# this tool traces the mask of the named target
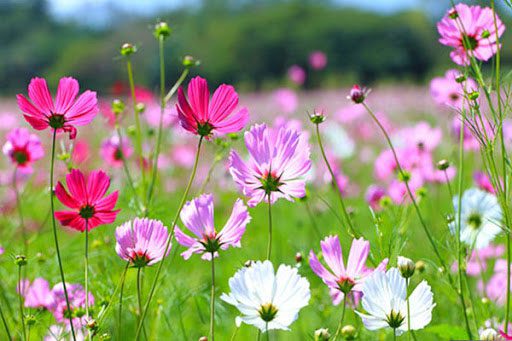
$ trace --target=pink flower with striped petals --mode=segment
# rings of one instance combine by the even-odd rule
[[[207,81],[201,77],[197,76],[190,81],[187,92],[188,96],[188,101],[181,86],[178,90],[178,102],[176,106],[179,120],[183,128],[194,134],[209,138],[214,134],[224,134],[237,132],[243,129],[249,120],[248,110],[243,108],[236,112],[234,112],[239,100],[238,95],[232,86],[223,84],[218,87],[210,100]]]
[[[192,254],[203,254],[202,258],[206,260],[211,260],[212,254],[216,257],[218,256],[218,250],[225,250],[229,247],[241,247],[240,241],[251,218],[246,207],[241,199],[237,199],[235,203],[230,217],[224,226],[221,231],[216,231],[214,223],[214,207],[212,194],[204,194],[188,202],[184,206],[180,216],[183,223],[196,237],[191,237],[187,235],[179,228],[175,226],[175,234],[177,242],[188,249],[181,254],[185,259],[190,258]]]
[[[44,151],[40,140],[36,135],[32,134],[25,128],[14,128],[7,136],[7,140],[2,149],[3,153],[8,157],[9,157],[19,170],[25,173],[32,173],[32,164],[44,156]]]
[[[97,99],[96,92],[88,90],[77,98],[79,87],[78,81],[71,77],[65,77],[60,79],[55,100],[53,100],[50,93],[45,79],[36,77],[32,79],[28,87],[28,94],[30,101],[22,94],[17,95],[18,106],[24,114],[25,119],[35,130],[43,130],[49,127],[59,132],[68,132],[71,139],[76,138],[76,126],[83,126],[89,124],[94,118],[98,112]]]
[[[116,217],[120,210],[114,210],[118,197],[118,190],[106,196],[105,195],[110,185],[110,179],[106,173],[100,170],[95,170],[87,177],[79,170],[73,168],[66,177],[66,183],[68,187],[69,194],[65,189],[61,182],[58,182],[55,191],[56,197],[66,206],[72,210],[66,211],[59,211],[55,212],[55,216],[63,226],[67,226],[84,233],[86,226],[90,230],[100,225],[109,224],[115,221]]]
[[[375,271],[385,271],[388,261],[387,257],[374,269],[367,268],[365,264],[369,255],[370,247],[370,243],[362,238],[353,240],[348,258],[347,266],[344,265],[342,249],[339,241],[338,236],[329,236],[320,242],[323,257],[328,266],[330,271],[322,265],[312,249],[309,255],[309,264],[312,269],[322,280],[329,288],[333,304],[337,305],[343,300],[344,296],[352,292],[361,292],[363,283],[366,277]]]

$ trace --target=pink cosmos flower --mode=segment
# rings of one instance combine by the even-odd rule
[[[303,85],[306,79],[306,74],[305,70],[301,67],[297,65],[292,65],[288,70],[288,78],[294,83],[298,85]]]
[[[396,137],[400,140],[401,144],[407,147],[416,147],[419,151],[423,151],[432,152],[440,143],[442,139],[442,130],[437,127],[430,127],[429,123],[422,121],[411,127],[404,128],[397,132]]]
[[[152,104],[147,106],[143,116],[150,127],[158,128],[160,123],[161,109],[159,105],[156,104]],[[162,118],[162,128],[168,128],[174,125],[178,122],[178,113],[174,105],[165,108]]]
[[[49,287],[48,283],[45,279],[41,278],[36,278],[31,284],[27,279],[23,285],[24,306],[31,308],[43,308],[48,309],[53,303],[53,297]]]
[[[283,127],[276,131],[269,128],[264,124],[256,124],[244,136],[246,146],[250,155],[249,160],[245,163],[236,151],[231,151],[230,158],[230,173],[243,194],[249,197],[248,206],[253,207],[270,195],[270,202],[274,203],[278,198],[284,198],[290,201],[305,196],[305,177],[311,166],[309,145],[306,140],[301,138],[301,134],[294,130]]]
[[[52,303],[48,308],[53,314],[58,323],[62,323],[69,324],[69,321],[65,296],[62,281],[53,287],[51,291],[52,299],[53,297]],[[66,286],[71,312],[75,316],[77,311],[85,308],[85,300],[86,292],[80,284],[72,284],[66,283]],[[86,325],[86,318],[84,313],[82,317],[74,317],[72,320],[75,328],[80,328]],[[88,298],[89,307],[94,306],[94,297],[89,291]]]
[[[90,157],[91,152],[90,151],[90,146],[87,140],[77,140],[79,139],[75,140],[74,146],[72,149],[72,153],[71,157],[72,161],[75,165],[80,165],[86,162]]]
[[[469,78],[460,83],[456,81],[461,72],[455,69],[450,69],[445,73],[444,77],[437,77],[433,79],[430,84],[430,90],[433,100],[440,105],[445,105],[459,110],[469,107],[469,100],[464,99],[466,93],[470,93],[479,89],[474,79]]]
[[[116,253],[123,259],[130,262],[133,266],[137,267],[150,266],[160,261],[170,253],[171,248],[170,246],[165,254],[166,245],[169,238],[168,229],[161,221],[145,218],[136,218],[132,221],[129,221],[116,228]]]
[[[315,253],[311,250],[309,256],[309,263],[313,272],[322,279],[322,280],[329,288],[333,304],[337,305],[343,300],[344,296],[353,291],[357,292],[361,292],[363,283],[366,277],[374,271],[385,271],[388,261],[387,257],[374,269],[370,269],[365,266],[370,250],[370,243],[362,238],[353,240],[348,258],[347,266],[344,265],[343,256],[341,247],[338,236],[329,236],[320,242],[323,257],[330,270],[326,269],[318,259]]]
[[[55,100],[53,100],[50,93],[45,79],[35,77],[32,79],[28,87],[28,95],[31,102],[22,94],[17,95],[18,106],[24,114],[25,119],[35,130],[43,130],[49,127],[54,130],[68,132],[71,139],[76,138],[76,126],[82,126],[86,125],[92,121],[98,112],[96,92],[87,90],[77,98],[79,87],[78,81],[70,77],[61,78],[59,84]]]
[[[487,270],[488,261],[502,256],[505,251],[505,247],[502,245],[489,245],[485,247],[480,249],[476,249],[472,251],[471,255],[467,261],[466,268],[466,272],[469,276],[476,277],[480,277],[482,272],[488,271]],[[454,272],[456,272],[458,268],[457,262],[453,262],[451,270]]]
[[[56,197],[66,206],[72,211],[59,211],[55,212],[55,216],[63,226],[68,226],[79,231],[84,232],[87,225],[89,231],[98,226],[104,224],[109,224],[115,221],[116,217],[120,210],[113,210],[118,198],[118,190],[106,196],[105,195],[110,184],[110,179],[106,173],[100,170],[95,170],[87,177],[79,170],[73,168],[66,177],[66,183],[68,187],[69,195],[60,181],[58,182],[55,191]]]
[[[101,156],[108,166],[119,168],[123,166],[123,156],[126,160],[133,154],[133,149],[128,139],[124,138],[120,144],[119,135],[114,135],[102,142],[100,153]]]
[[[309,58],[309,63],[311,67],[315,70],[321,70],[325,68],[327,64],[327,57],[325,53],[317,50],[310,53]]]
[[[6,142],[3,146],[2,150],[5,155],[10,158],[19,170],[25,173],[32,173],[32,164],[44,156],[44,151],[40,140],[35,134],[31,134],[26,128],[16,128],[8,133]]]
[[[495,264],[493,276],[489,279],[484,289],[483,283],[480,280],[479,285],[480,290],[486,294],[488,298],[494,301],[500,305],[504,305],[506,298],[507,269],[507,261],[504,259],[498,259]]]
[[[444,45],[455,48],[449,55],[457,65],[468,65],[470,61],[469,56],[473,56],[477,59],[483,61],[487,61],[496,53],[497,49],[496,32],[495,28],[497,27],[498,36],[502,35],[505,29],[504,25],[498,17],[496,19],[496,27],[494,21],[494,15],[492,9],[487,7],[483,8],[479,6],[469,6],[463,3],[459,3],[453,8],[449,10],[437,25],[438,31],[441,37],[438,41]]]
[[[483,172],[478,172],[478,171],[474,173],[473,177],[474,181],[478,188],[479,188],[492,194],[495,194],[495,190],[488,176]]]
[[[274,101],[278,104],[279,110],[285,114],[293,113],[297,109],[298,105],[298,97],[296,93],[292,90],[287,88],[282,88],[274,91],[273,95]]]
[[[367,190],[366,193],[365,197],[366,201],[370,206],[373,210],[378,211],[382,209],[381,205],[380,204],[381,199],[386,195],[386,191],[383,187],[376,185],[370,185]]]
[[[175,230],[175,234],[177,242],[188,249],[181,254],[185,260],[190,258],[192,254],[202,254],[202,258],[206,260],[211,260],[212,254],[216,257],[218,256],[218,250],[225,250],[229,247],[241,247],[240,241],[251,218],[246,207],[241,199],[237,199],[235,203],[230,217],[222,229],[217,233],[214,224],[214,212],[213,195],[209,194],[204,194],[188,202],[184,206],[180,216],[183,223],[196,237],[191,237],[187,235],[180,229],[176,225]]]
[[[209,138],[213,134],[224,134],[237,132],[243,129],[249,120],[248,110],[244,107],[234,114],[234,111],[238,104],[238,95],[232,86],[223,84],[216,89],[210,101],[207,81],[199,76],[192,79],[188,86],[188,101],[181,86],[178,90],[178,103],[176,106],[178,113],[178,117],[183,128],[191,133]]]

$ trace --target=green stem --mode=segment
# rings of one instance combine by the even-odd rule
[[[122,276],[119,300],[118,309],[117,327],[116,329],[118,333],[118,337],[121,338],[121,334],[122,316],[122,307],[123,299],[124,287],[126,276],[127,271],[130,264],[130,262],[127,262],[125,269]]]
[[[396,336],[396,330],[397,329],[393,328],[393,340],[396,341],[397,337]]]
[[[126,273],[130,264],[128,261],[121,276],[116,286],[114,291],[111,296],[106,306],[101,315],[98,319],[98,323],[100,326],[103,320],[107,315],[112,304],[113,299],[116,295],[121,285],[124,285],[124,280],[126,276]]]
[[[177,81],[170,90],[167,94],[164,99],[165,103],[169,102],[169,101],[182,83],[188,75],[189,71],[189,68],[185,68],[185,69],[180,76]]]
[[[237,333],[239,329],[239,327],[235,327],[235,329],[231,337],[230,341],[234,341],[236,337]]]
[[[120,154],[123,166],[123,169],[128,181],[128,183],[134,195],[134,197],[140,205],[140,199],[134,184],[133,179],[130,173],[127,162],[126,158],[123,152],[122,153],[123,141],[121,131],[119,126],[117,122],[116,123],[115,129],[119,140],[119,145],[121,149],[121,153]]]
[[[17,184],[18,166],[16,166],[14,170],[13,178],[12,182],[14,191],[15,192],[16,204],[17,209],[19,218],[19,223],[21,228],[23,240],[24,242],[24,254],[27,258],[28,256],[28,241],[26,227],[24,222],[24,218],[22,208],[22,204],[20,195],[19,190]]]
[[[422,227],[441,265],[443,269],[447,274],[450,282],[453,286],[453,279],[450,273],[445,271],[448,270],[445,262],[438,249],[428,227],[427,226],[415,199],[410,188],[407,180],[404,180],[405,187],[419,219]],[[364,102],[363,105],[375,123],[376,123],[383,134],[391,150],[398,169],[401,174],[405,174],[403,170],[398,159],[396,152],[389,136],[387,132],[375,115],[371,109]]]
[[[138,311],[138,324],[141,323],[142,325],[143,332],[145,336],[146,339],[148,339],[145,328],[143,323],[140,319],[143,306],[142,303],[142,295],[141,297],[142,289],[142,280],[141,275],[142,267],[138,267],[137,272],[137,291]]]
[[[131,59],[127,58],[126,62],[130,88],[134,113],[135,124],[136,128],[136,148],[139,159],[139,165],[141,172],[142,181],[143,195],[145,198],[146,190],[146,177],[144,169],[144,161],[142,145],[142,133],[141,128],[139,111],[137,109],[137,103],[135,93],[135,88],[132,68]],[[144,212],[146,211],[147,207],[144,207]]]
[[[409,341],[411,336],[410,319],[410,311],[409,286],[410,279],[408,278],[406,278],[406,295],[407,313],[407,321],[408,331],[408,335]]]
[[[210,336],[212,341],[214,341],[214,328],[215,322],[214,324],[215,312],[215,263],[214,252],[212,252],[211,255],[212,259],[211,260],[211,273],[212,283],[211,288],[210,309]]]
[[[0,304],[0,316],[2,320],[6,334],[7,334],[8,340],[12,340],[12,339],[8,325],[3,312],[2,306]]]
[[[272,244],[272,211],[271,206],[272,208],[271,199],[271,193],[267,193],[268,209],[268,220],[269,236],[267,248],[267,255],[266,259],[270,261],[271,256]]]
[[[85,270],[84,274],[85,280],[85,309],[86,319],[88,322],[90,317],[89,312],[89,299],[88,278],[88,270],[89,266],[88,257],[89,242],[88,219],[86,219],[85,226],[85,252],[84,256]],[[92,338],[92,332],[88,330],[88,339],[91,340]]]
[[[23,340],[27,341],[25,322],[24,312],[23,303],[23,299],[24,289],[25,289],[22,285],[22,265],[18,265],[18,289],[19,305],[20,313],[22,328]]]
[[[197,170],[203,137],[201,136],[198,143],[197,151],[192,171],[189,180],[182,198],[171,225],[171,230],[169,238],[167,241],[165,249],[163,254],[167,254],[172,240],[174,236],[174,229],[183,207],[186,201],[189,192],[196,174]],[[164,257],[160,262],[158,267],[150,289],[148,297],[139,323],[137,329],[135,339],[139,341],[140,334],[142,330],[142,326],[150,304],[156,289],[158,282],[159,277],[164,263],[165,263],[166,257]]]
[[[332,183],[336,186],[335,190],[339,199],[344,217],[348,224],[351,232],[353,236],[357,238],[358,234],[356,232],[349,214],[346,208],[342,194],[341,190],[331,166],[326,155],[323,145],[321,137],[319,128],[319,124],[315,124],[316,128],[316,132],[317,140],[323,159],[327,167],[332,179]]]
[[[60,252],[56,225],[55,216],[54,191],[54,170],[56,142],[56,136],[57,132],[54,128],[52,142],[51,162],[50,169],[50,193],[51,213],[53,232],[54,240],[58,262],[60,274],[61,279],[65,298],[67,311],[70,312],[72,311],[70,305],[62,262]],[[68,316],[73,340],[76,341],[76,338],[73,323],[73,319],[72,314],[69,313]]]
[[[337,340],[341,335],[341,331],[343,327],[343,323],[345,315],[346,308],[347,302],[347,294],[344,294],[341,319],[338,324],[338,326],[336,332],[334,336],[334,340]]]

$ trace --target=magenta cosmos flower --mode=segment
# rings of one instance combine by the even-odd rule
[[[231,151],[230,160],[230,172],[241,191],[250,198],[248,205],[253,207],[270,195],[270,202],[274,203],[278,198],[285,198],[291,201],[295,198],[305,197],[305,176],[311,167],[310,150],[306,139],[301,138],[301,134],[292,129],[282,127],[277,130],[269,128],[264,124],[252,126],[244,137],[246,146],[250,155],[249,161],[244,162],[236,151]]]
[[[171,247],[168,247],[167,253],[165,253],[166,245],[169,237],[168,230],[161,221],[145,218],[136,218],[132,221],[129,221],[116,228],[116,253],[123,259],[130,262],[135,267],[142,267],[152,265],[160,261],[169,254]]]
[[[229,247],[241,247],[240,241],[251,218],[246,207],[241,199],[237,199],[235,203],[230,217],[220,232],[216,232],[214,221],[214,212],[213,195],[209,194],[204,194],[199,197],[192,200],[186,203],[182,211],[180,216],[183,223],[195,236],[191,237],[187,235],[179,228],[175,226],[175,234],[177,242],[188,249],[181,254],[184,259],[190,258],[192,254],[203,254],[202,258],[206,260],[211,260],[212,252],[217,258],[219,249],[225,250]]]
[[[214,93],[210,101],[209,97],[210,93],[208,89],[208,85],[206,80],[198,76],[192,79],[188,86],[188,101],[181,86],[178,90],[178,102],[176,108],[178,112],[178,117],[183,128],[192,133],[198,135],[208,138],[213,134],[222,134],[238,132],[244,128],[248,121],[249,117],[248,111],[245,107],[234,113],[234,111],[238,104],[238,95],[232,86],[223,84],[218,87]]]
[[[3,153],[15,164],[17,168],[26,173],[32,173],[32,164],[44,156],[44,151],[40,140],[35,134],[31,134],[26,128],[14,128],[7,136],[7,140],[2,149]]]
[[[84,126],[91,122],[99,111],[97,104],[96,92],[87,90],[77,98],[79,87],[78,81],[70,77],[61,78],[59,83],[55,100],[53,100],[50,93],[45,79],[36,77],[32,79],[28,87],[28,95],[31,101],[28,101],[24,95],[20,94],[17,95],[18,106],[24,114],[26,120],[35,130],[43,130],[49,127],[59,132],[61,131],[68,132],[72,140],[76,137],[76,130],[75,126]]]
[[[330,289],[330,293],[334,304],[337,305],[343,300],[344,296],[352,292],[361,292],[363,283],[366,277],[374,271],[385,271],[388,261],[387,257],[380,263],[375,270],[366,267],[366,263],[370,249],[370,243],[362,238],[353,240],[348,258],[347,266],[344,265],[342,249],[339,241],[338,236],[329,236],[320,242],[323,257],[328,266],[330,271],[322,265],[312,249],[309,255],[309,262],[312,269]]]
[[[469,6],[463,3],[459,3],[453,8],[449,10],[437,25],[438,31],[441,37],[438,41],[444,45],[455,48],[449,55],[457,65],[468,65],[470,61],[470,56],[482,61],[487,61],[495,54],[498,48],[496,38],[496,27],[497,26],[498,37],[502,35],[505,29],[504,25],[497,16],[495,27],[493,10],[487,7],[483,8],[479,6]]]
[[[100,155],[107,165],[118,168],[123,166],[123,156],[126,160],[133,154],[133,149],[128,139],[126,138],[120,141],[118,135],[113,135],[112,137],[105,139],[102,143],[100,151]]]
[[[113,210],[118,198],[118,190],[106,196],[105,195],[110,184],[110,179],[106,173],[100,170],[93,171],[87,178],[82,172],[76,169],[72,169],[66,177],[66,183],[68,187],[69,195],[60,181],[55,188],[55,195],[64,205],[71,209],[70,211],[59,211],[55,212],[55,216],[63,226],[68,226],[79,231],[84,232],[86,227],[90,230],[100,225],[113,223],[120,210]]]

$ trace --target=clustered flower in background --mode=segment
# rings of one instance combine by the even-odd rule
[[[68,76],[60,79],[54,99],[44,78],[33,78],[28,86],[28,97],[17,95],[18,107],[31,128],[51,131],[51,147],[26,128],[12,127],[2,149],[13,171],[3,183],[12,186],[27,255],[29,243],[19,190],[31,181],[49,182],[35,170],[46,152],[50,157],[49,185],[50,217],[60,280],[33,278],[25,254],[14,257],[19,270],[17,285],[20,307],[18,327],[20,337],[28,341],[35,311],[47,311],[53,316],[52,325],[45,330],[47,340],[98,338],[105,316],[112,312],[113,295],[100,309],[89,279],[89,231],[115,223],[115,252],[126,265],[114,294],[119,292],[116,332],[122,329],[123,293],[126,279],[135,280],[137,307],[129,311],[135,319],[134,339],[148,338],[154,326],[148,320],[156,292],[173,278],[162,276],[162,271],[172,272],[174,265],[171,253],[184,246],[181,256],[191,265],[197,253],[211,269],[209,336],[214,341],[216,324],[230,310],[215,313],[216,306],[227,303],[238,310],[233,326],[236,334],[243,324],[254,326],[261,333],[293,329],[302,309],[326,309],[315,302],[328,291],[315,289],[309,281],[326,284],[335,313],[340,315],[339,325],[315,330],[314,340],[376,338],[380,329],[389,330],[394,338],[408,332],[413,337],[435,320],[435,308],[448,296],[464,318],[462,337],[490,340],[511,339],[510,295],[511,289],[508,144],[512,139],[512,122],[503,119],[500,92],[491,95],[478,63],[490,60],[500,49],[499,39],[506,28],[492,9],[460,3],[451,8],[437,25],[441,44],[454,48],[449,57],[460,67],[430,81],[431,98],[449,118],[447,128],[458,145],[459,165],[436,158],[458,153],[445,152],[443,129],[423,120],[412,125],[396,125],[385,113],[372,111],[372,92],[356,84],[347,94],[351,103],[336,111],[331,119],[320,108],[308,117],[315,129],[317,146],[303,122],[294,117],[301,99],[293,88],[280,88],[271,95],[279,114],[269,123],[252,122],[247,108],[239,105],[239,96],[232,85],[221,84],[211,96],[207,80],[197,75],[189,81],[185,92],[182,83],[196,62],[191,56],[184,57],[184,73],[168,92],[162,87],[160,98],[133,83],[131,55],[137,52],[135,46],[125,43],[121,49],[130,81],[129,89],[116,89],[131,95],[134,126],[126,127],[128,107],[120,100],[98,104],[96,92],[87,90],[80,95],[78,81]],[[342,225],[339,234],[309,241],[309,270],[301,269],[302,254],[297,254],[297,266],[273,263],[272,250],[281,222],[271,216],[280,197],[294,205],[304,205],[314,223],[308,191],[321,193],[325,183],[330,184],[341,206],[327,204]],[[84,285],[66,282],[65,274],[76,261],[61,254],[58,225],[84,233]],[[266,235],[263,222],[252,218],[259,209],[268,217],[268,250],[256,250],[263,260],[249,261],[238,269],[222,267],[233,248],[252,249],[247,237]],[[365,182],[364,200],[375,225],[375,238],[346,205],[346,200],[361,194],[345,162],[357,155]],[[100,110],[110,130],[97,149],[104,167],[123,180],[117,181],[103,169],[89,171],[94,150],[80,130],[91,123]],[[440,228],[429,226],[423,203],[428,188],[436,185],[448,191],[451,204],[440,213],[446,215],[445,224]],[[286,73],[295,90],[309,81],[309,71],[322,71],[328,63],[327,55],[317,49],[308,56],[308,68],[293,64]],[[176,192],[185,187],[178,206],[155,220],[154,193]],[[415,262],[400,255],[407,253],[418,254],[417,249],[431,247],[439,273],[426,280],[425,260]],[[406,229],[416,228],[408,218],[414,214],[426,234],[425,244],[407,249]],[[230,293],[219,296],[223,303],[216,302],[218,271],[233,274],[228,283]],[[464,154],[480,151],[483,158],[481,168],[470,174],[464,163]],[[223,177],[213,178],[218,184],[210,195],[205,189],[218,162],[223,162]],[[476,319],[483,309],[474,303],[474,295],[480,295],[483,304],[495,307],[483,321]],[[163,21],[155,26],[155,37],[162,42],[170,35],[170,29]],[[378,154],[359,146],[355,141],[380,142]],[[188,182],[165,176],[170,168],[188,174]],[[348,308],[367,330],[346,323]],[[155,137],[147,140],[141,131],[141,117]],[[242,198],[226,199],[223,194],[236,187]],[[473,175],[475,187],[464,190],[466,173]],[[244,128],[242,151],[232,145]],[[221,151],[209,156],[206,144],[216,146]],[[207,173],[205,183],[197,184],[196,173]],[[383,239],[387,234],[392,241],[384,253]],[[202,170],[199,160],[208,160],[213,166]],[[451,288],[441,291],[436,280],[448,283]],[[223,226],[215,219],[214,210],[223,214]],[[391,232],[382,227],[389,218],[394,226]],[[5,331],[9,339],[14,332],[4,320]],[[325,147],[319,126],[325,126]],[[189,195],[194,186],[199,189],[197,195]],[[507,246],[501,244],[501,237],[507,235]],[[313,251],[320,239],[320,252]],[[136,269],[136,278],[127,272]],[[233,207],[227,217],[226,206]],[[128,198],[118,199],[125,191]],[[435,235],[442,227],[445,234]],[[176,91],[176,103],[170,103]],[[395,217],[405,215],[403,222]]]

